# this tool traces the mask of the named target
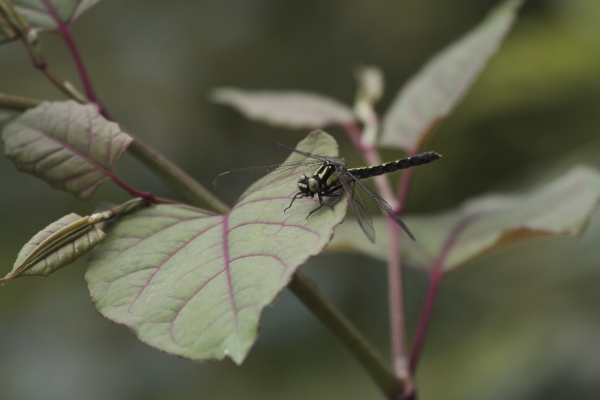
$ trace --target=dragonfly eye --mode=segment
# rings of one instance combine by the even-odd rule
[[[311,192],[316,193],[319,191],[319,184],[316,179],[312,178],[309,178],[308,181],[308,188],[309,188]]]
[[[307,183],[307,179],[308,179],[305,175],[301,175],[298,180],[298,187],[301,192],[305,195],[309,195],[309,191]]]

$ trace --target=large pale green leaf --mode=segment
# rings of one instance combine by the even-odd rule
[[[332,237],[334,227],[342,221],[346,210],[346,198],[333,210],[324,208],[307,219],[307,214],[318,203],[311,199],[298,200],[284,213],[298,187],[295,179],[288,183],[265,190],[245,193],[228,215],[217,215],[186,206],[158,205],[135,213],[120,220],[107,230],[108,238],[92,252],[86,277],[93,300],[99,312],[114,322],[126,325],[144,342],[162,351],[195,360],[220,359],[228,356],[238,364],[242,362],[257,337],[261,312],[289,282],[296,268],[310,257],[320,253]],[[299,143],[298,149],[325,155],[337,156],[337,146],[331,136],[318,131]],[[294,152],[287,161],[299,161],[304,157]]]
[[[383,119],[380,145],[402,148],[410,152],[416,150],[441,119],[445,117],[457,105],[471,85],[489,58],[494,53],[514,22],[521,0],[507,0],[491,12],[485,20],[452,45],[431,59],[416,76],[410,79],[396,97]]]
[[[5,155],[15,163],[18,170],[32,174],[58,189],[67,191],[86,201],[102,182],[112,176],[113,169],[132,139],[119,128],[118,124],[105,120],[92,105],[81,105],[73,101],[65,102],[44,102],[37,107],[27,111],[5,126],[2,135],[5,145]]]
[[[220,88],[214,90],[211,95],[211,99],[215,102],[232,106],[249,119],[262,121],[272,125],[290,128],[304,128],[315,129],[337,124],[348,124],[354,122],[354,116],[351,108],[336,100],[321,95],[297,91],[278,92],[272,91],[249,91],[231,88]]]
[[[0,281],[6,283],[18,276],[33,276],[37,275],[46,276],[71,263],[89,251],[104,239],[106,234],[88,223],[90,217],[84,217],[71,213],[54,222],[38,233],[25,244],[19,253],[12,271]]]
[[[477,257],[518,241],[545,236],[575,236],[584,229],[593,211],[600,200],[600,173],[596,170],[586,167],[577,167],[554,181],[523,194],[511,195],[488,195],[469,201],[456,210],[436,215],[426,216],[407,216],[404,220],[417,239],[417,242],[403,241],[405,255],[413,263],[427,269],[439,256],[451,237],[456,234],[445,258],[444,267],[446,271],[464,265]],[[338,229],[330,249],[358,249],[381,260],[386,258],[389,244],[385,236],[375,245],[371,245],[360,238],[360,231],[350,223]],[[384,219],[378,218],[374,221],[376,229],[385,230]]]

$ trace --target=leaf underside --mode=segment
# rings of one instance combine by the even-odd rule
[[[266,190],[245,193],[228,215],[217,215],[186,206],[172,205],[158,205],[135,213],[122,219],[108,229],[108,239],[92,252],[86,277],[93,300],[99,312],[114,322],[126,325],[144,342],[162,351],[194,360],[223,359],[226,355],[240,365],[257,337],[261,312],[289,282],[296,269],[310,257],[320,253],[332,237],[334,227],[342,221],[345,213],[346,198],[333,210],[324,208],[307,219],[307,213],[315,207],[316,200],[299,199],[292,208],[283,213],[297,189],[296,182],[292,182]],[[337,146],[332,138],[322,131],[310,135],[298,145],[299,150],[337,156]],[[295,153],[286,161],[299,161],[303,157]]]
[[[352,109],[346,105],[334,99],[321,95],[299,91],[278,92],[274,91],[249,91],[231,88],[219,88],[212,91],[211,99],[215,102],[232,106],[249,119],[261,121],[272,125],[295,129],[300,128],[316,129],[336,124],[340,125],[354,123],[354,117]]]
[[[88,200],[97,187],[111,175],[117,162],[133,139],[122,131],[116,123],[108,121],[102,117],[92,105],[81,105],[73,101],[64,102],[44,102],[37,107],[27,111],[5,126],[2,136],[5,144],[5,155],[13,161],[19,171],[29,173],[49,183],[52,187],[69,192],[84,200]]]
[[[407,216],[404,220],[417,238],[417,242],[403,241],[403,250],[411,265],[415,265],[426,269],[430,268],[458,227],[462,227],[448,253],[444,263],[444,269],[448,271],[467,264],[476,258],[519,241],[546,236],[574,236],[580,234],[586,226],[600,199],[600,174],[597,170],[581,166],[574,169],[554,181],[523,194],[513,195],[489,195],[471,200],[456,210],[436,215],[426,216]],[[379,259],[386,259],[388,244],[385,236],[374,246],[367,246],[357,238],[359,231],[351,225],[341,226],[331,244],[331,249],[357,249]],[[382,218],[374,220],[376,229],[385,229],[385,224]]]
[[[515,20],[521,0],[508,0],[490,12],[487,18],[464,36],[430,60],[417,75],[410,79],[398,94],[387,112],[383,117],[380,144],[384,146],[401,148],[409,152],[415,151],[419,148],[442,118],[447,116],[463,97],[489,58],[494,54]]]

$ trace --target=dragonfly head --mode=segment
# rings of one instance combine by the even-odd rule
[[[308,177],[305,175],[301,175],[298,180],[298,186],[300,191],[304,196],[308,196],[312,197],[313,195],[319,191],[319,184],[317,180],[313,177]]]

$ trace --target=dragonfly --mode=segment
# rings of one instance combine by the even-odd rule
[[[433,151],[394,161],[377,165],[350,169],[343,158],[312,154],[289,147],[280,143],[275,143],[279,146],[307,157],[303,161],[291,162],[267,166],[242,168],[226,171],[219,174],[212,181],[213,186],[220,189],[256,191],[268,189],[289,182],[296,177],[298,190],[294,195],[289,205],[284,211],[292,207],[294,201],[306,197],[313,198],[317,196],[319,203],[318,207],[309,212],[307,219],[326,204],[324,198],[337,198],[329,207],[333,208],[341,199],[344,193],[348,195],[349,203],[363,232],[371,242],[375,243],[375,231],[371,215],[366,202],[366,197],[370,197],[385,212],[406,232],[411,239],[415,240],[414,236],[392,209],[389,204],[362,181],[364,179],[397,171],[429,163],[442,157]]]

